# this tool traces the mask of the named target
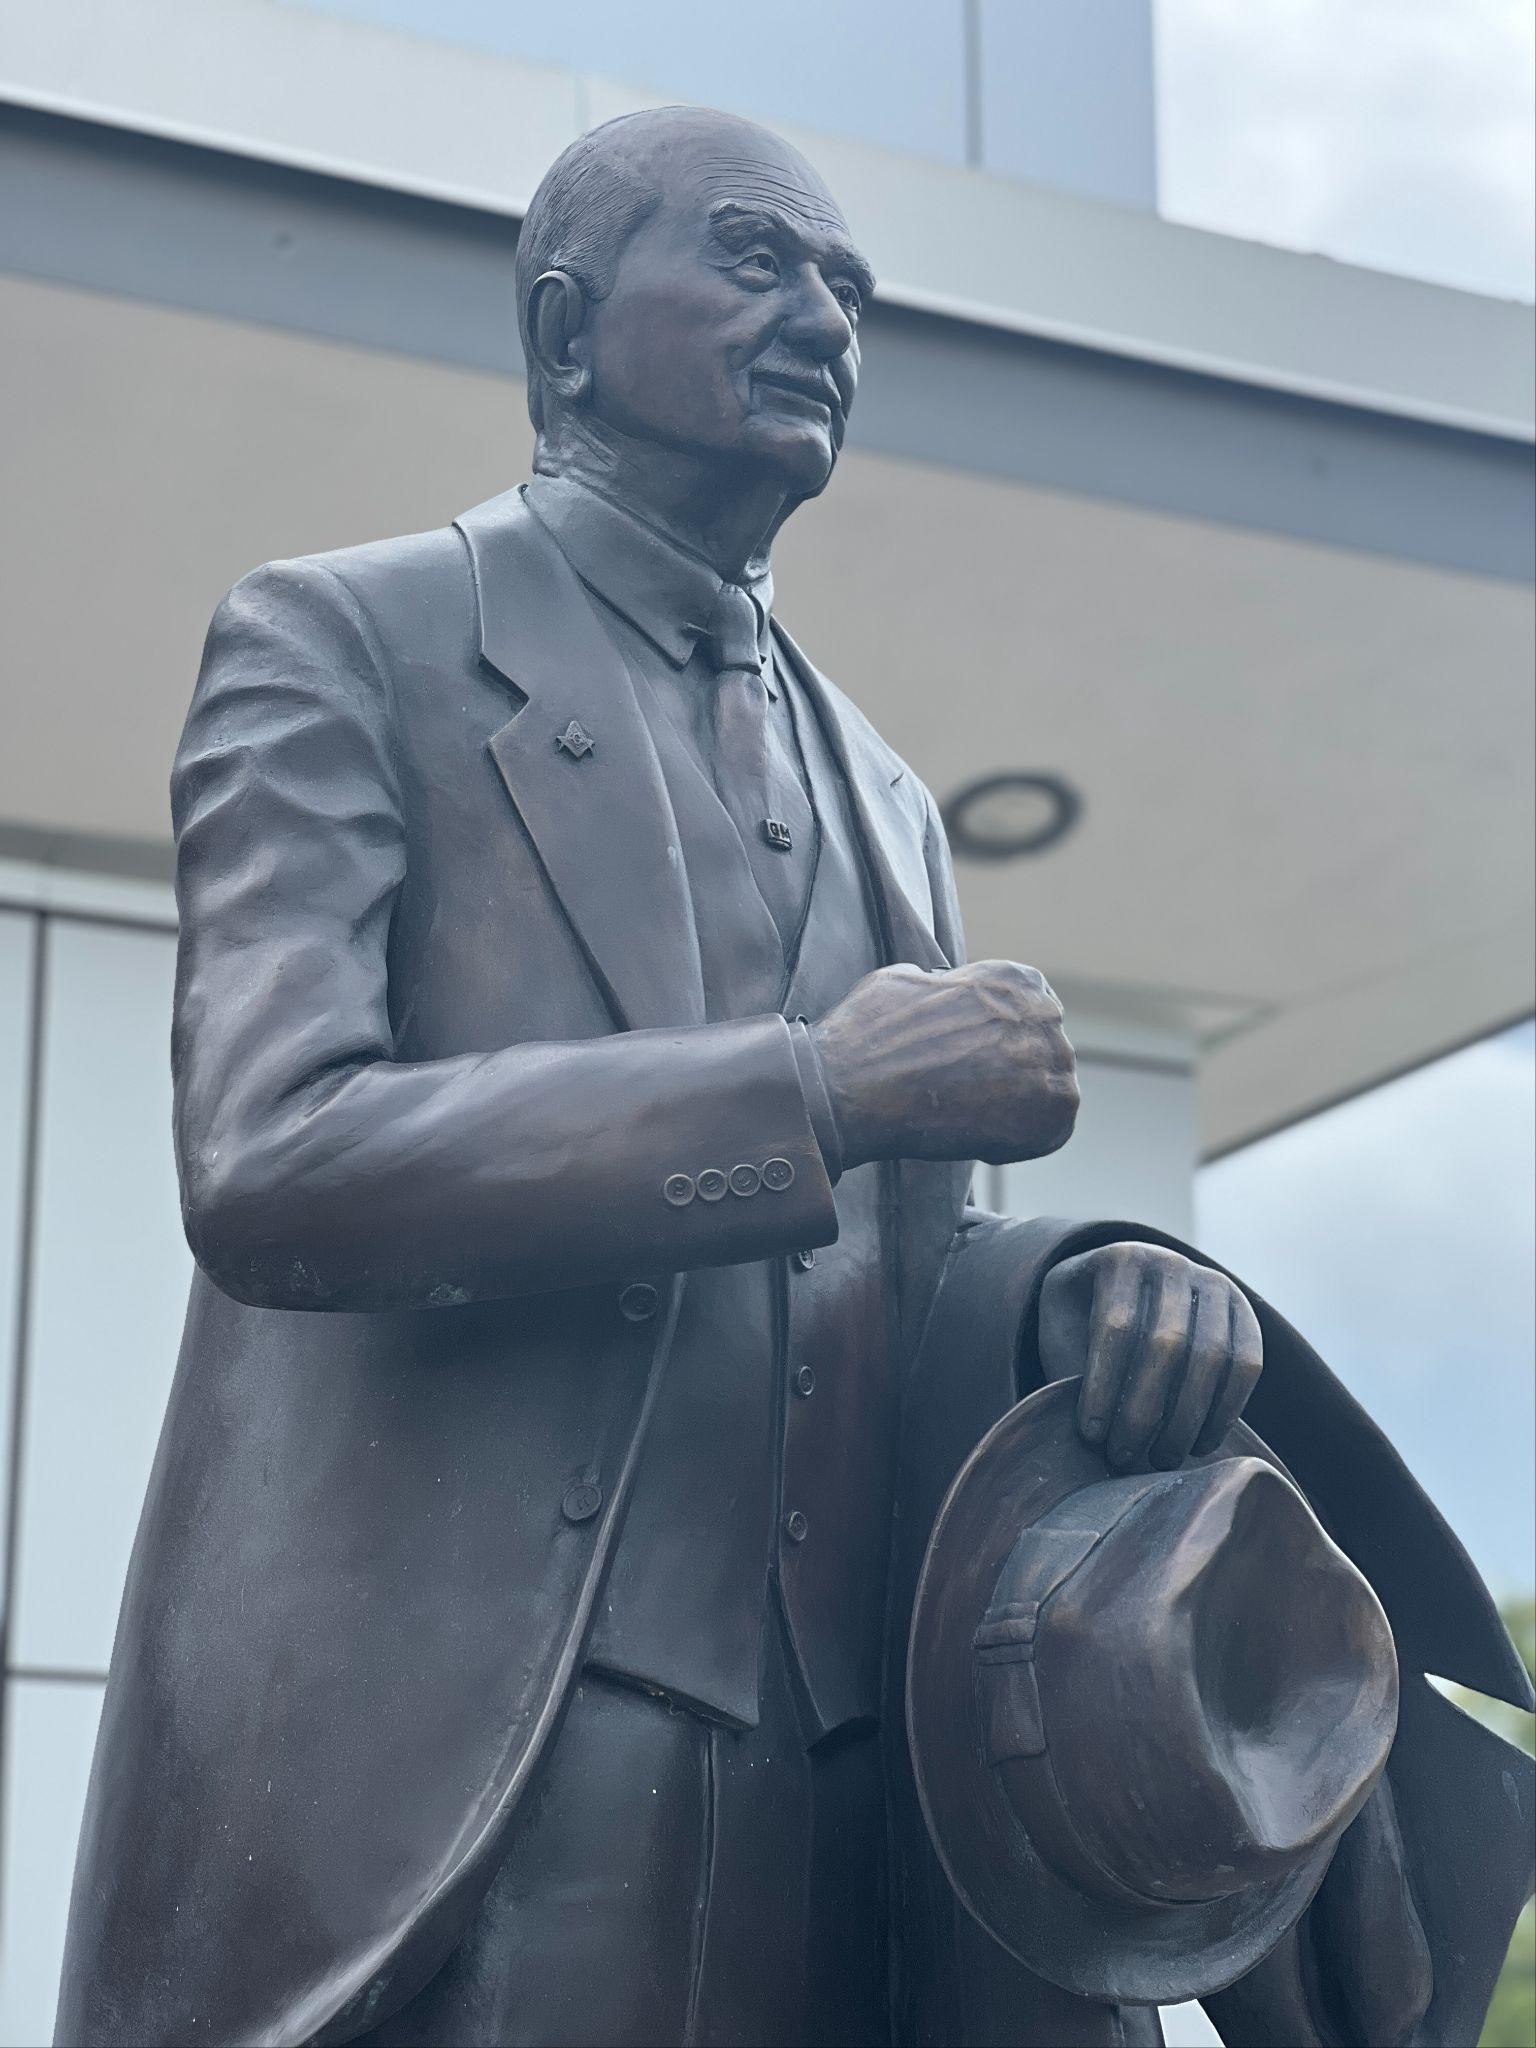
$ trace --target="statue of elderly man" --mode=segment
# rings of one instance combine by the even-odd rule
[[[831,479],[854,394],[871,276],[833,199],[799,154],[744,120],[673,108],[612,122],[567,148],[535,194],[517,248],[518,303],[537,446],[533,480],[437,531],[258,569],[218,609],[173,779],[182,931],[174,1042],[177,1144],[195,1277],[182,1354],[129,1578],[80,1851],[57,2038],[82,2044],[1153,2043],[1160,2000],[1202,1994],[1231,2042],[1470,2041],[1528,1875],[1529,1774],[1424,1686],[1425,1669],[1520,1697],[1514,1656],[1464,1555],[1369,1423],[1287,1325],[1198,1256],[1135,1226],[1018,1222],[966,1207],[971,1162],[1031,1159],[1069,1139],[1078,1093],[1060,1003],[1032,968],[964,959],[946,841],[930,795],[777,622],[769,552],[783,520]]]

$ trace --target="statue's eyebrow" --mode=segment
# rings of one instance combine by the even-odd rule
[[[760,239],[812,256],[823,270],[848,275],[866,300],[874,293],[876,280],[866,260],[840,232],[815,227],[815,240],[787,213],[769,204],[722,200],[710,208],[709,221],[713,236],[726,250],[737,251]]]

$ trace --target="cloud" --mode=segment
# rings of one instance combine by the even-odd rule
[[[1498,296],[1536,298],[1536,121],[1532,93],[1536,16],[1526,0],[1222,0],[1156,0],[1161,207],[1168,218]]]
[[[1245,1278],[1303,1331],[1396,1443],[1497,1590],[1530,1587],[1536,1538],[1532,1504],[1531,1449],[1536,1426],[1536,1026],[1523,1024],[1202,1169],[1197,1182],[1198,1243]]]

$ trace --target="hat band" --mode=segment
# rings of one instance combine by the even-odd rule
[[[1036,1524],[1022,1536],[998,1578],[993,1600],[972,1638],[974,1694],[981,1761],[1017,1783],[1016,1811],[1028,1810],[1030,1830],[1056,1869],[1100,1896],[1141,1911],[1197,1903],[1142,1892],[1105,1867],[1078,1832],[1050,1759],[1034,1655],[1041,1611],[1131,1510],[1167,1476],[1157,1473],[1127,1476],[1098,1488],[1093,1503],[1070,1503],[1053,1526]]]
[[[1074,1521],[1069,1507],[1054,1527],[1038,1523],[1020,1538],[997,1580],[992,1602],[972,1638],[974,1693],[982,1762],[991,1766],[1044,1754],[1047,1744],[1034,1661],[1034,1643],[1042,1608],[1089,1557],[1094,1548],[1159,1479],[1161,1474],[1129,1477],[1100,1488],[1091,1521]],[[1112,1512],[1105,1514],[1104,1494],[1110,1494]]]

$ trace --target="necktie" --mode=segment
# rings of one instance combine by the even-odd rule
[[[758,846],[768,829],[767,693],[761,671],[756,607],[742,586],[723,584],[704,634],[704,647],[717,672],[714,700],[715,761],[717,786],[755,865]]]

